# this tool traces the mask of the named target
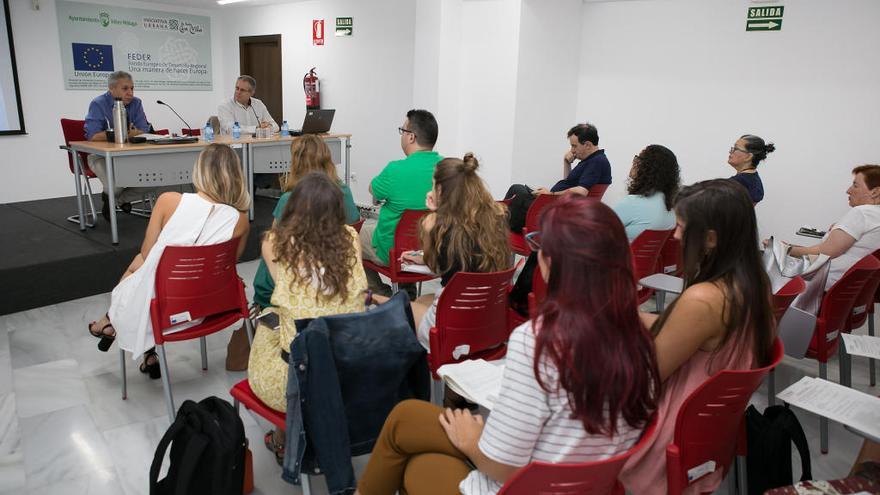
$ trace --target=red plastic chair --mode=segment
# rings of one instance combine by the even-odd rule
[[[599,200],[601,200],[609,186],[609,184],[594,184],[589,190],[587,197]]]
[[[674,276],[681,276],[682,272],[682,254],[680,242],[672,236],[670,236],[661,250],[659,265],[657,273],[662,273]]]
[[[633,261],[634,274],[637,281],[652,274],[657,273],[658,262],[661,251],[667,240],[672,235],[673,229],[668,230],[646,230],[639,234],[630,245]],[[654,292],[654,290],[646,287],[639,287],[637,295],[637,303],[641,304],[648,300]]]
[[[438,297],[435,326],[430,329],[428,364],[434,380],[435,389],[434,400],[442,400],[442,383],[436,371],[440,366],[469,359],[497,360],[506,354],[506,342],[509,336],[507,296],[514,268],[498,272],[486,273],[459,272],[454,275]],[[452,356],[458,347],[467,345],[469,349],[457,358]]]
[[[515,472],[499,491],[497,495],[532,495],[536,494],[549,495],[604,495],[608,494],[623,495],[626,491],[617,478],[626,461],[653,439],[656,428],[656,418],[648,426],[637,443],[627,451],[616,456],[599,461],[580,463],[560,463],[532,462]]]
[[[532,286],[532,291],[528,295],[528,305],[530,317],[536,317],[538,306],[546,297],[547,285],[543,278],[540,266],[536,266],[534,272]]]
[[[538,230],[538,224],[541,214],[545,208],[557,200],[561,196],[550,194],[542,194],[537,196],[529,208],[526,214],[525,225],[521,233],[509,232],[509,238],[512,251],[523,256],[528,256],[532,253],[525,239],[525,235]]]
[[[769,370],[778,365],[784,357],[782,342],[777,338],[773,343],[770,365],[762,368],[742,371],[722,370],[711,377],[699,387],[684,401],[677,415],[673,442],[666,448],[667,476],[667,490],[670,495],[680,494],[694,481],[700,478],[688,481],[688,471],[709,461],[714,461],[717,469],[726,474],[733,461],[738,449],[738,442],[742,442],[744,413],[751,397]],[[739,443],[740,449],[744,449],[745,444]]]
[[[257,414],[282,430],[286,429],[286,413],[275,410],[271,408],[261,401],[255,394],[251,388],[247,379],[244,379],[233,386],[230,392],[234,400],[234,406],[237,413],[240,413],[240,404],[244,405],[246,409],[250,410]]]
[[[393,293],[398,293],[400,283],[418,283],[434,279],[437,276],[412,273],[403,271],[399,258],[404,251],[418,250],[420,246],[418,234],[420,220],[430,211],[426,210],[405,210],[399,220],[395,230],[393,247],[389,251],[389,266],[383,266],[368,260],[363,260],[364,267],[387,276],[391,281]]]
[[[237,251],[240,239],[234,238],[222,243],[204,246],[167,246],[163,252],[156,271],[155,296],[150,305],[150,314],[163,383],[169,419],[174,421],[175,411],[164,344],[168,342],[176,342],[200,338],[202,370],[207,370],[207,357],[205,336],[226,329],[244,319],[249,339],[252,340],[253,332],[248,315],[248,304],[243,284],[236,271]],[[178,324],[183,313],[187,315],[190,321],[203,320],[196,325],[171,333],[163,333],[168,329]],[[127,398],[127,388],[124,351],[120,350],[122,373],[122,398]]]
[[[92,192],[89,179],[98,178],[89,167],[87,158],[88,154],[83,152],[73,153],[69,144],[74,141],[86,141],[85,126],[85,120],[60,119],[65,144],[59,148],[67,151],[69,167],[75,178],[76,186],[78,210],[82,212],[84,207],[82,202],[84,195],[87,199],[90,210],[86,218],[91,217],[91,223],[85,221],[82,225],[94,228],[96,220],[96,212],[92,196]],[[67,217],[68,221],[80,224],[80,214]],[[83,191],[81,178],[85,178],[85,190]]]
[[[365,221],[365,219],[364,218],[360,218],[360,219],[353,223],[348,225],[352,227],[359,233]]]
[[[827,380],[827,361],[837,351],[840,332],[847,330],[853,306],[864,288],[880,269],[880,261],[871,254],[856,263],[827,291],[822,301],[812,339],[805,357],[819,361],[819,377]],[[820,416],[820,447],[823,454],[828,452],[828,419]],[[845,362],[841,361],[841,377],[845,376]]]
[[[868,325],[868,336],[875,336],[874,320],[873,316],[875,312],[874,304],[880,301],[880,271],[877,276],[869,282],[857,298],[854,305],[846,332],[849,333],[853,330],[861,328],[867,320]],[[875,365],[875,360],[869,358],[869,380],[870,386],[876,386]],[[849,366],[852,358],[846,353],[841,354],[846,359],[847,371],[849,373]],[[880,258],[880,249],[873,253],[874,257]]]

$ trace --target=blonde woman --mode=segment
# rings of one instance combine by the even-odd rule
[[[286,392],[288,365],[281,357],[281,350],[288,351],[296,332],[295,320],[362,311],[364,307],[363,293],[368,286],[361,261],[360,248],[357,232],[345,223],[342,193],[336,181],[319,172],[312,172],[298,181],[281,217],[264,237],[262,245],[262,256],[275,287],[271,302],[280,320],[280,329],[275,331],[263,325],[258,326],[248,364],[248,381],[255,394],[268,406],[279,411],[286,411]],[[275,453],[279,464],[283,461],[284,432],[268,432],[264,438],[266,446]]]
[[[166,245],[184,246],[217,244],[235,237],[240,239],[238,254],[243,253],[249,228],[246,212],[251,204],[240,162],[235,152],[226,145],[211,144],[201,152],[194,167],[192,177],[196,193],[166,192],[159,196],[150,218],[141,249],[132,262],[113,291],[109,311],[103,318],[90,324],[88,330],[93,336],[101,339],[98,348],[107,352],[114,339],[119,341],[119,347],[136,355],[145,354],[140,370],[155,379],[160,377],[158,360],[154,350],[153,332],[149,314],[150,301],[153,296],[155,271]]]
[[[295,186],[303,177],[312,172],[318,172],[327,175],[333,183],[338,185],[342,191],[345,217],[345,223],[351,224],[359,220],[360,216],[354,201],[350,188],[338,178],[335,165],[332,160],[330,149],[323,140],[314,135],[304,135],[293,140],[291,144],[291,152],[290,171],[282,181],[282,185],[284,192],[278,201],[273,213],[274,220],[273,225],[278,222]],[[275,286],[264,261],[260,261],[254,280],[254,303],[262,309],[271,305],[270,299]]]
[[[423,253],[406,252],[401,256],[402,261],[426,265],[441,277],[441,291],[435,295],[431,294],[422,296],[412,302],[414,317],[419,324],[417,335],[421,344],[428,350],[430,329],[435,325],[437,299],[442,290],[456,272],[494,272],[506,269],[510,266],[511,254],[509,246],[505,211],[492,197],[477,173],[478,160],[469,152],[463,159],[447,158],[440,161],[436,166],[433,178],[433,187],[426,197],[426,206],[432,212],[424,217],[420,227],[420,235]],[[373,295],[375,302],[385,302],[387,297]]]

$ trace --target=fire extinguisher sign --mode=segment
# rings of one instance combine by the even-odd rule
[[[324,46],[324,19],[319,20],[313,20],[313,45],[318,46]]]

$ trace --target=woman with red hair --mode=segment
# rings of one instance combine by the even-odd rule
[[[542,217],[540,239],[532,239],[549,289],[536,317],[515,329],[509,339],[505,370],[497,401],[486,422],[466,410],[443,409],[426,402],[412,400],[398,404],[387,419],[357,489],[360,494],[435,493],[494,494],[518,468],[532,462],[584,462],[604,459],[628,451],[638,440],[655,411],[660,385],[652,338],[639,318],[629,247],[623,225],[612,210],[600,202],[569,195],[548,208]]]

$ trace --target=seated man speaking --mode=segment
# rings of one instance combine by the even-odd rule
[[[539,187],[534,190],[523,184],[513,184],[506,193],[505,198],[513,197],[509,206],[510,217],[509,222],[510,227],[513,232],[521,232],[524,226],[527,212],[537,195],[542,194],[576,194],[587,195],[593,186],[599,184],[611,184],[612,180],[610,164],[603,149],[598,148],[599,138],[597,128],[589,123],[575,125],[567,133],[570,144],[570,149],[563,157],[563,179],[556,183],[549,191],[543,187]],[[575,159],[580,160],[573,170],[571,166]]]

